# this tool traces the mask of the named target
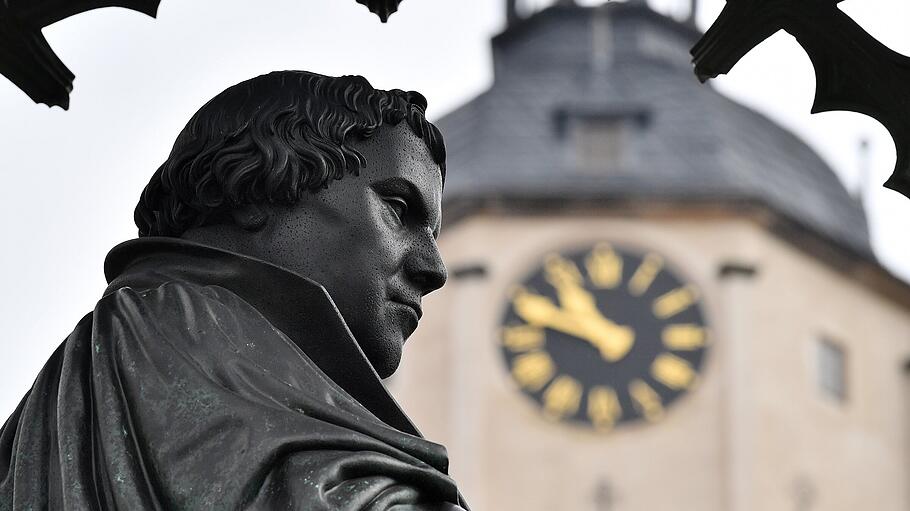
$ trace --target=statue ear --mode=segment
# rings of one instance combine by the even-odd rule
[[[269,217],[268,213],[259,205],[255,204],[246,204],[235,208],[231,211],[231,215],[236,225],[247,231],[258,231],[264,227]]]

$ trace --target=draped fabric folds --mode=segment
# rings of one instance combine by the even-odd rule
[[[184,275],[182,279],[162,278],[162,260],[175,259],[166,254],[142,266],[147,285],[114,285],[52,355],[31,390],[0,431],[0,510],[41,509],[154,509],[221,510],[232,509],[379,510],[409,503],[411,509],[442,509],[460,502],[454,481],[446,475],[448,463],[445,448],[387,424],[332,379],[290,337],[233,290],[187,277],[188,258],[176,258]],[[204,262],[209,252],[191,245],[178,248]],[[254,267],[259,263],[244,260],[234,268]],[[352,342],[342,338],[318,341]]]

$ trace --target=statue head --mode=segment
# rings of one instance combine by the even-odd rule
[[[296,70],[265,74],[229,88],[200,108],[180,134],[171,153],[144,190],[134,216],[141,236],[174,236],[194,240],[265,260],[318,282],[326,288],[370,362],[383,378],[393,373],[399,363],[404,340],[413,332],[421,315],[421,297],[442,286],[447,276],[436,245],[441,219],[441,196],[445,173],[445,150],[439,130],[425,119],[426,100],[417,92],[375,90],[364,77],[328,77]]]

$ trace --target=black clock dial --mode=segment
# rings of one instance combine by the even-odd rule
[[[642,420],[653,422],[662,419],[667,408],[697,382],[710,338],[706,327],[698,289],[671,270],[663,257],[655,253],[639,253],[602,243],[587,249],[546,255],[540,266],[510,292],[500,334],[502,351],[508,371],[523,392],[536,402],[546,416],[555,419],[582,423],[609,430],[619,424]]]

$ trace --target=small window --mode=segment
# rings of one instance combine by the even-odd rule
[[[824,394],[838,401],[845,401],[847,396],[846,363],[846,355],[844,349],[839,345],[827,339],[821,339],[818,344],[818,383]]]
[[[614,118],[593,118],[583,119],[577,126],[575,136],[575,151],[578,165],[581,169],[592,170],[612,169],[623,164],[623,152],[628,143],[628,124],[623,117]]]
[[[557,138],[564,140],[568,164],[574,169],[595,174],[630,171],[636,167],[641,139],[645,129],[650,122],[651,115],[648,109],[633,106],[609,107],[579,104],[560,107],[554,111],[554,127]]]

